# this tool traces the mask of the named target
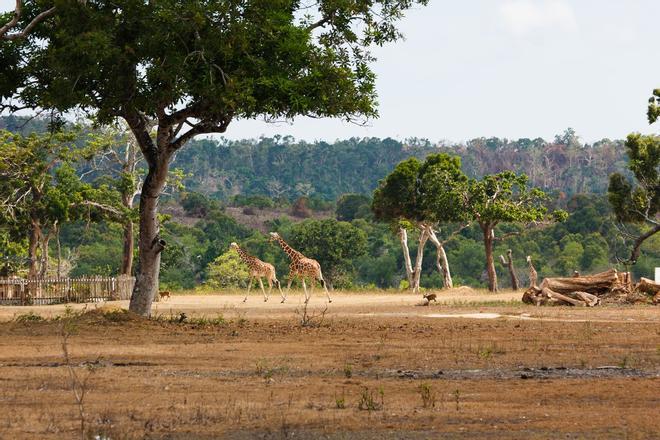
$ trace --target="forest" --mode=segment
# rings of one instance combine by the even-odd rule
[[[238,141],[207,139],[193,141],[175,156],[166,194],[161,200],[162,239],[168,243],[162,255],[161,288],[210,290],[224,287],[245,285],[247,274],[228,249],[234,240],[252,253],[274,263],[279,274],[287,274],[288,260],[284,254],[266,238],[269,230],[280,232],[293,246],[320,261],[330,285],[335,288],[402,288],[409,287],[396,222],[376,218],[372,205],[373,191],[399,163],[409,158],[424,159],[441,153],[460,158],[460,169],[471,179],[510,170],[528,175],[530,185],[546,191],[545,208],[566,210],[566,220],[531,227],[515,222],[502,222],[495,227],[493,249],[500,286],[508,287],[507,267],[498,261],[510,249],[522,283],[526,283],[525,257],[531,256],[540,276],[596,272],[613,266],[624,269],[633,239],[643,228],[618,221],[607,198],[608,175],[615,173],[630,177],[623,140],[603,140],[591,145],[582,144],[574,131],[569,129],[552,140],[473,139],[463,144],[449,145],[417,139],[402,141],[372,138],[310,143],[283,137]],[[138,159],[133,165],[111,159],[131,157],[130,141],[122,130],[103,130],[83,124],[35,155],[51,166],[42,170],[48,181],[37,182],[45,188],[39,215],[42,219],[40,239],[25,233],[30,227],[30,213],[3,216],[0,233],[3,244],[3,275],[34,273],[55,276],[109,275],[127,272],[124,249],[128,224],[131,253],[135,253],[135,199],[146,170]],[[476,223],[448,221],[437,226],[438,237],[442,240],[455,285],[488,286],[482,232]],[[13,116],[0,119],[4,142],[8,144],[14,133],[30,145],[40,144],[34,132],[48,138],[51,121]],[[646,242],[632,271],[637,276],[652,276],[653,267],[660,266],[660,238],[657,234]],[[438,270],[436,249],[430,246],[422,263],[419,284],[422,289],[443,287],[443,274]],[[410,253],[416,254],[419,231],[410,228]],[[3,160],[11,161],[12,149],[2,148]]]

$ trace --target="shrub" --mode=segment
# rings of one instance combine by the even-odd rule
[[[208,277],[207,284],[213,287],[218,288],[241,287],[246,285],[246,282],[249,278],[249,272],[247,268],[240,259],[239,255],[233,249],[226,252],[218,257],[208,265]]]

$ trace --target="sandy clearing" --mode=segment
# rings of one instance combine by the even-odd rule
[[[468,288],[458,288],[438,293],[438,303],[432,302],[429,307],[421,307],[422,301],[419,296],[407,294],[378,292],[333,292],[333,302],[329,304],[323,296],[317,295],[312,297],[308,306],[308,312],[314,314],[325,312],[327,317],[416,317],[434,319],[484,319],[533,320],[572,322],[615,322],[660,323],[660,308],[651,306],[633,308],[629,306],[607,306],[592,308],[560,307],[535,307],[520,303],[521,292],[481,293]],[[155,303],[152,310],[154,316],[178,315],[214,317],[221,315],[229,319],[239,318],[252,319],[287,319],[296,318],[304,305],[302,292],[293,291],[282,305],[279,296],[273,295],[267,303],[260,296],[252,295],[243,303],[244,296],[237,292],[228,293],[197,295],[176,295],[162,302]],[[104,303],[74,304],[44,306],[0,306],[0,321],[9,321],[21,314],[34,313],[49,318],[64,314],[66,310],[90,310],[104,305],[112,307],[128,308],[128,301],[116,301]]]
[[[174,295],[169,299],[154,304],[152,310],[154,315],[184,312],[210,316],[219,314],[234,313],[246,314],[252,317],[278,317],[292,314],[303,305],[303,291],[292,291],[283,304],[279,295],[272,295],[266,303],[260,295],[251,295],[246,302],[243,302],[244,295],[233,293],[228,294],[184,295]],[[328,307],[328,312],[335,313],[378,311],[395,308],[409,308],[422,303],[421,298],[416,295],[393,293],[351,293],[332,291],[332,303],[328,304],[325,297],[317,293],[310,299],[309,308],[314,309]],[[492,294],[480,294],[468,288],[460,288],[438,294],[438,304],[453,305],[460,304],[519,301],[521,293],[511,292]],[[65,304],[46,306],[0,306],[0,321],[7,321],[18,315],[32,312],[47,317],[61,315],[68,308],[75,310],[92,309],[101,305],[99,302],[89,304]],[[103,304],[124,308],[128,308],[128,301],[110,301]]]

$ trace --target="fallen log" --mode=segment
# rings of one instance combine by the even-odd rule
[[[541,289],[548,288],[555,292],[563,294],[575,292],[579,291],[589,293],[597,296],[611,291],[614,287],[621,284],[617,271],[613,268],[608,271],[588,276],[568,277],[545,278],[540,285]]]
[[[647,303],[660,304],[660,283],[654,281],[647,278],[641,278],[639,283],[633,285],[631,272],[618,272],[614,269],[592,275],[567,277],[553,277],[545,278],[538,287],[533,278],[536,274],[531,263],[531,258],[527,258],[530,269],[530,287],[523,293],[522,302],[537,305],[566,305],[594,307],[604,302],[622,304]]]
[[[533,304],[537,306],[546,305],[563,305],[580,306],[593,307],[600,304],[600,300],[597,296],[584,292],[577,291],[563,294],[554,291],[546,287],[542,288],[538,287],[530,287],[523,295],[522,301],[529,304]]]
[[[586,303],[583,301],[574,299],[568,296],[561,294],[550,289],[546,287],[541,289],[542,290],[542,294],[550,298],[557,300],[557,302],[562,302],[570,304],[574,306],[586,306]]]
[[[577,296],[585,302],[588,307],[593,307],[599,305],[601,301],[600,298],[595,295],[590,294],[586,292],[574,292]]]
[[[641,277],[639,283],[636,284],[636,289],[643,292],[648,294],[655,295],[660,292],[660,284],[654,281],[647,278]]]

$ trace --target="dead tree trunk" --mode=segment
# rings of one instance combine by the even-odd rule
[[[568,305],[593,307],[599,304],[604,299],[628,302],[638,300],[631,296],[630,273],[618,273],[614,268],[608,271],[588,276],[552,278],[545,278],[538,288],[533,284],[523,295],[522,302],[538,305]]]
[[[569,293],[579,291],[585,292],[597,295],[609,292],[615,285],[619,284],[619,278],[615,269],[611,269],[607,271],[589,276],[571,277],[545,278],[541,284],[541,288],[547,287],[553,291],[560,293]]]
[[[492,292],[497,292],[498,290],[497,275],[494,263],[493,251],[494,237],[494,229],[495,225],[489,222],[480,223],[483,232],[486,260],[486,266],[488,277],[488,290]]]
[[[399,236],[404,258],[404,266],[406,271],[406,275],[409,283],[409,287],[415,294],[419,293],[419,287],[421,275],[424,247],[426,242],[429,238],[428,233],[423,227],[420,227],[420,234],[415,262],[415,266],[413,267],[409,251],[407,237],[407,232],[405,228],[401,227],[399,230]]]
[[[510,248],[507,252],[507,259],[502,255],[500,255],[500,259],[502,264],[507,267],[510,275],[511,281],[512,290],[517,291],[519,282],[516,274],[512,258],[512,251]]]
[[[429,237],[428,232],[424,229],[420,227],[420,234],[415,265],[413,281],[414,282],[413,293],[418,294],[420,289],[420,280],[421,276],[424,247]]]
[[[444,248],[444,244],[440,242],[436,235],[431,226],[426,226],[428,233],[429,239],[436,247],[436,266],[438,270],[442,275],[443,279],[443,284],[445,288],[453,288],[453,283],[449,267],[447,256]]]
[[[404,267],[406,272],[406,276],[408,281],[409,289],[413,289],[414,282],[413,281],[413,270],[409,251],[407,237],[407,230],[400,226],[398,234],[399,237],[404,259]]]

